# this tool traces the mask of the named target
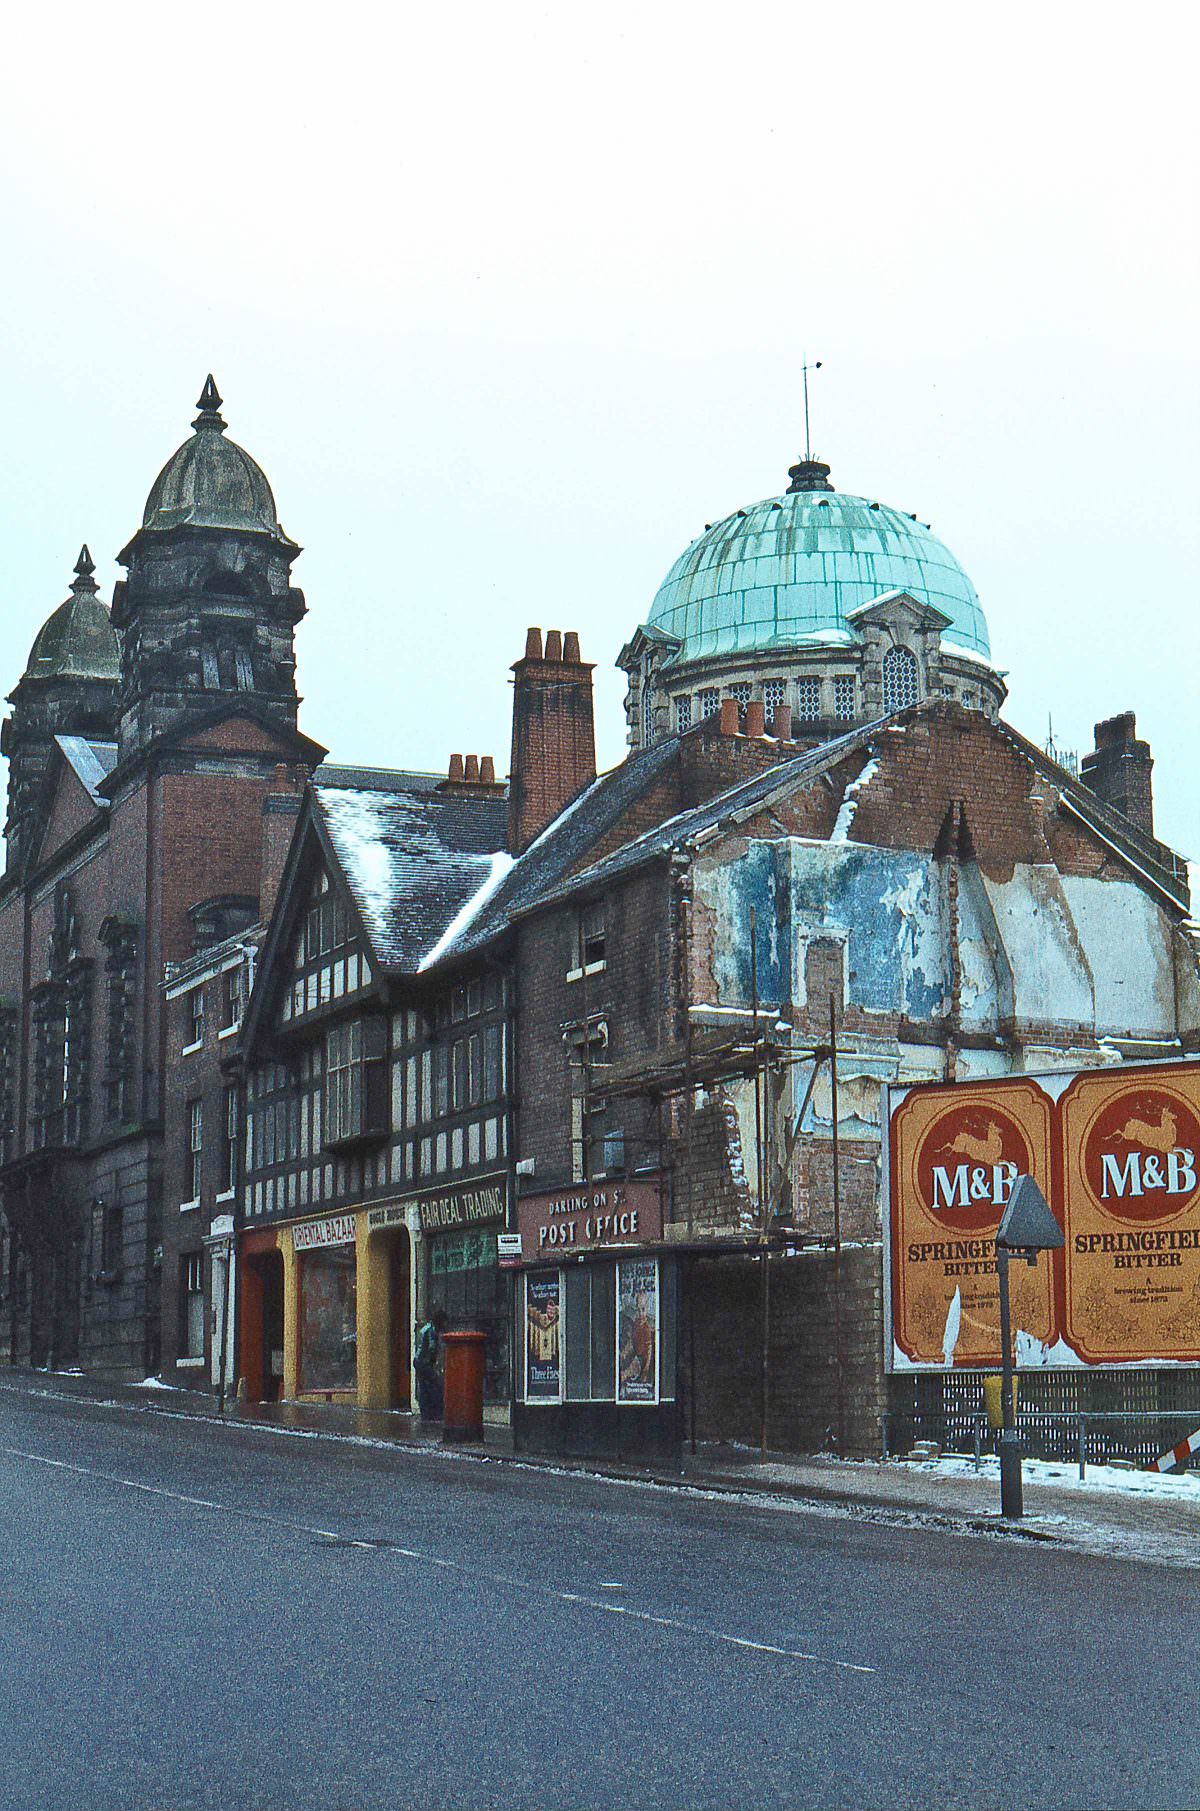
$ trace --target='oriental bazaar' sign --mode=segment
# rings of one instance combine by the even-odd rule
[[[1017,1174],[1034,1176],[1064,1229],[1065,1249],[1010,1271],[1019,1362],[1064,1365],[1200,1360],[1200,1063],[1177,1063],[889,1091],[889,1213],[885,1215],[890,1290],[891,1368],[995,1366],[1000,1356],[995,1234]]]

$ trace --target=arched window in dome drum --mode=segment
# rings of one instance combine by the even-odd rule
[[[890,713],[917,703],[919,694],[917,659],[910,649],[902,647],[891,647],[884,656],[883,667],[883,704],[885,712]]]
[[[654,701],[653,690],[646,676],[642,679],[642,716],[643,746],[649,747],[654,739]]]

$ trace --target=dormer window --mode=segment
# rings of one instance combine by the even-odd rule
[[[917,660],[912,651],[895,645],[886,652],[883,662],[883,705],[885,713],[897,711],[917,703],[919,695],[919,680]]]

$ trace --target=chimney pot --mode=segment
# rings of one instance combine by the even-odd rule
[[[479,783],[479,763],[478,756],[474,754],[467,754],[465,762],[464,780],[469,783]]]
[[[736,699],[731,697],[721,699],[720,710],[720,735],[727,737],[736,736],[739,732],[739,707]]]
[[[542,639],[540,627],[530,627],[527,631],[525,654],[525,659],[542,660]]]
[[[747,703],[745,732],[748,737],[761,738],[765,732],[765,720],[764,705],[761,700],[752,700]]]
[[[563,661],[568,664],[580,664],[581,660],[580,646],[578,632],[569,630],[565,635],[563,646]]]
[[[453,753],[450,757],[448,773],[448,779],[452,782],[459,782],[463,780],[464,769],[463,758],[460,753]]]
[[[489,755],[481,757],[479,768],[479,778],[482,784],[495,785],[494,759]]]
[[[277,790],[292,790],[291,776],[286,764],[280,763],[275,765],[275,786]]]
[[[561,662],[563,658],[562,641],[560,630],[549,630],[546,635],[545,652],[545,661]]]
[[[773,734],[781,741],[790,741],[792,737],[792,713],[791,706],[785,703],[777,706],[773,715],[772,724]]]

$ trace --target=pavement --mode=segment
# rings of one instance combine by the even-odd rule
[[[14,1371],[0,1372],[0,1390],[46,1392],[145,1413],[213,1421],[354,1445],[406,1447],[445,1460],[472,1459],[664,1488],[771,1500],[904,1525],[927,1525],[961,1533],[1058,1544],[1079,1552],[1186,1568],[1200,1567],[1200,1472],[1155,1480],[1154,1495],[1134,1487],[1146,1477],[1091,1465],[1083,1482],[1071,1465],[1025,1462],[1023,1517],[1018,1523],[1001,1518],[998,1461],[986,1457],[978,1470],[964,1458],[859,1460],[767,1453],[728,1444],[700,1444],[695,1453],[685,1451],[678,1466],[515,1454],[507,1424],[488,1424],[482,1444],[445,1448],[439,1428],[423,1426],[417,1416],[331,1404],[228,1404],[224,1417],[215,1398],[207,1392],[109,1383],[77,1373]]]
[[[462,1806],[612,1811],[743,1806],[924,1811],[1194,1807],[1200,1802],[1200,1747],[1190,1733],[1188,1682],[1200,1672],[1200,1628],[1186,1573],[1073,1551],[1063,1540],[984,1535],[936,1508],[897,1509],[888,1482],[865,1472],[859,1498],[846,1494],[853,1467],[817,1466],[808,1487],[837,1485],[835,1500],[793,1495],[800,1478],[742,1453],[696,1455],[714,1469],[690,1479],[585,1475],[492,1452],[446,1453],[427,1440],[317,1431],[282,1419],[220,1421],[160,1391],[106,1395],[83,1380],[6,1377],[0,1397],[0,1811],[391,1811]]]

